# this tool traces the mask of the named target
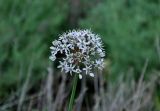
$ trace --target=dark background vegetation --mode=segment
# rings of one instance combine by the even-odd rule
[[[90,29],[102,37],[105,47],[107,56],[105,61],[107,65],[106,66],[104,75],[106,81],[117,83],[117,79],[122,75],[131,70],[134,73],[127,73],[128,74],[132,74],[135,81],[139,78],[146,61],[148,61],[147,67],[145,73],[145,80],[147,81],[149,77],[155,74],[160,74],[160,0],[0,0],[0,105],[4,105],[6,100],[13,94],[19,91],[27,77],[28,73],[30,73],[29,91],[32,94],[40,89],[40,84],[47,75],[47,68],[53,63],[49,60],[50,50],[49,48],[53,40],[57,38],[59,34],[71,29]],[[152,103],[154,104],[154,111],[160,111],[160,84],[157,82]]]

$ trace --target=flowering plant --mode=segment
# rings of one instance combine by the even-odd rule
[[[99,35],[94,34],[89,30],[74,30],[63,34],[59,37],[59,39],[52,42],[53,46],[50,47],[51,51],[51,54],[50,59],[53,61],[55,61],[58,55],[58,53],[65,55],[59,62],[59,64],[58,68],[61,68],[61,71],[63,71],[66,73],[71,73],[69,74],[75,73],[73,84],[72,93],[70,99],[68,111],[72,111],[73,104],[74,100],[78,78],[82,79],[82,73],[85,72],[85,74],[89,74],[90,76],[94,77],[94,75],[92,71],[92,69],[97,68],[101,70],[103,69],[104,65],[104,57],[105,55],[101,39],[99,36]]]
[[[53,46],[50,47],[51,51],[51,54],[50,59],[55,62],[57,53],[60,53],[65,55],[65,58],[64,56],[60,62],[59,60],[60,65],[57,67],[59,68],[66,73],[68,73],[68,71],[71,75],[73,72],[80,75],[79,76],[80,80],[82,77],[82,72],[85,72],[85,74],[89,74],[90,76],[94,77],[94,72],[93,74],[92,69],[97,68],[101,70],[103,69],[104,65],[104,59],[103,59],[105,55],[101,39],[98,34],[94,34],[89,30],[75,30],[62,34],[59,38],[59,39],[52,42]]]

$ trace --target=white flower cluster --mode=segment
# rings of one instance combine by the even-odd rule
[[[59,53],[66,55],[59,62],[60,65],[57,67],[59,68],[66,73],[68,73],[72,74],[73,72],[79,74],[79,78],[81,79],[82,77],[82,73],[84,70],[85,74],[89,74],[90,76],[94,77],[94,75],[92,71],[95,68],[102,70],[104,66],[104,59],[105,53],[103,48],[101,39],[99,36],[99,35],[94,34],[89,30],[75,30],[62,34],[59,38],[59,39],[52,42],[53,46],[50,47],[51,51],[51,54],[50,59],[53,61],[55,61],[58,55],[56,54]]]

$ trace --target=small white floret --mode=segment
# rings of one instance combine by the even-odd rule
[[[79,75],[79,79],[82,79],[82,75],[80,73]]]
[[[94,77],[94,74],[92,73],[88,74],[92,77]]]

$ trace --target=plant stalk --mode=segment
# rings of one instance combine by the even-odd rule
[[[74,100],[75,95],[76,91],[77,84],[78,80],[78,74],[75,74],[74,77],[73,86],[72,87],[72,91],[69,103],[68,111],[72,111]]]

